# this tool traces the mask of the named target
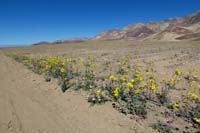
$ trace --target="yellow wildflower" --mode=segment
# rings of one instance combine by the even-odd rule
[[[194,99],[198,99],[198,95],[192,92],[188,92],[188,96]]]
[[[200,124],[200,118],[194,118],[195,122],[198,122],[196,123]]]
[[[82,77],[82,80],[86,80],[87,78],[86,77]]]
[[[140,74],[136,73],[135,76],[136,78],[140,77]]]
[[[119,96],[119,88],[117,86],[114,90],[114,96],[117,97]]]
[[[135,95],[136,94],[140,92],[140,89],[135,89],[137,90],[134,90]]]
[[[177,81],[180,81],[181,79],[182,78],[177,78]]]
[[[151,72],[147,72],[148,77],[149,76],[152,76],[154,74]]]
[[[61,73],[64,73],[65,71],[64,67],[63,69],[62,67],[60,70]]]
[[[197,82],[193,80],[192,82],[191,80],[191,84],[195,84]]]
[[[186,75],[189,75],[191,73],[189,72],[185,72]]]
[[[194,80],[190,82],[190,85],[193,87],[195,85],[196,81],[194,81]]]
[[[145,84],[140,85],[140,88],[144,88],[147,87],[147,83],[143,83]]]
[[[125,70],[125,66],[122,66],[121,69]]]
[[[200,89],[200,84],[196,87],[199,89]]]
[[[182,74],[182,70],[180,68],[176,68],[175,73],[177,75],[181,75]]]
[[[139,75],[141,73],[139,72],[141,71],[137,70],[134,72]]]
[[[184,103],[188,103],[189,102],[188,99],[183,99],[182,102]]]
[[[110,75],[109,79],[112,81],[116,81],[117,79],[114,75]]]
[[[138,77],[137,80],[142,81],[144,80],[143,77]]]
[[[170,78],[170,83],[172,83],[172,84],[176,82],[177,81],[173,78]]]
[[[45,70],[48,70],[52,67],[50,65],[46,65],[45,68]]]
[[[175,108],[179,108],[181,106],[179,104],[175,103],[171,106],[175,109]]]
[[[97,95],[101,94],[102,90],[100,89],[99,88],[96,92],[96,94],[99,94]]]
[[[151,86],[152,91],[153,90],[156,90],[157,88],[157,86],[154,82]]]
[[[164,76],[162,79],[162,81],[166,81],[167,80]]]
[[[121,76],[120,79],[121,81],[125,82],[126,81],[126,77],[125,76]]]
[[[149,79],[150,84],[151,83],[155,83],[155,80],[153,79]]]
[[[125,69],[125,72],[128,72],[129,70],[130,69]]]
[[[193,75],[192,74],[193,78],[197,78],[197,75]]]
[[[130,82],[128,82],[127,85],[129,88],[134,88],[134,85]]]

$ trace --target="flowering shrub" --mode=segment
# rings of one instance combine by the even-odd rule
[[[51,78],[57,78],[62,91],[64,92],[69,89],[79,90],[81,89],[87,91],[88,95],[88,100],[92,105],[97,104],[101,104],[110,101],[114,103],[114,108],[120,112],[126,114],[137,115],[142,118],[146,118],[149,108],[156,106],[162,106],[169,109],[177,116],[193,124],[195,128],[200,128],[200,102],[199,98],[200,90],[200,81],[197,73],[192,71],[184,72],[180,67],[176,68],[170,77],[165,77],[161,78],[155,70],[153,62],[146,63],[146,67],[143,67],[137,64],[130,64],[130,57],[125,57],[121,60],[110,62],[103,62],[102,68],[100,70],[98,63],[96,62],[94,57],[89,57],[85,60],[78,58],[66,58],[54,57],[32,58],[28,56],[12,54],[11,57],[17,61],[22,63],[34,72],[45,76],[45,80],[49,82],[51,81]],[[182,97],[175,100],[171,98],[170,93],[175,90],[182,90],[186,90]],[[165,129],[165,127],[162,123],[158,123],[153,127],[170,132],[170,128]],[[184,87],[180,85],[184,83]],[[155,106],[148,106],[153,105]]]

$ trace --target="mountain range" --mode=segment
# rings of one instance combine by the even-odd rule
[[[89,38],[75,38],[71,39],[59,40],[51,42],[40,42],[33,45],[48,44],[54,44],[73,43],[77,43],[86,41],[91,40],[97,41],[104,40],[127,40],[148,41],[172,41],[193,40],[200,40],[200,10],[190,15],[182,17],[178,17],[159,21],[148,22],[146,23],[141,23],[131,24],[120,29],[114,29],[106,30],[100,33],[93,37]]]
[[[200,10],[195,13],[187,16],[168,19],[160,21],[156,21],[152,22],[144,23],[131,24],[121,29],[113,29],[104,31],[95,36],[96,37],[91,38],[91,40],[118,40],[122,39],[131,40],[156,40],[167,41],[194,40],[200,40]]]

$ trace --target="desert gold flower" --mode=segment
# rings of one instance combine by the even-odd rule
[[[149,79],[150,84],[151,83],[155,83],[155,80],[153,79]]]
[[[170,83],[172,83],[172,84],[176,82],[177,81],[173,78],[170,78]]]
[[[147,83],[142,83],[144,84],[141,84],[139,88],[143,89],[143,88],[147,87]]]
[[[121,76],[120,79],[121,81],[125,82],[126,81],[126,77],[125,76]]]
[[[129,82],[134,83],[136,81],[133,79]]]
[[[139,75],[140,74],[140,70],[136,70],[135,73]]]
[[[117,97],[119,96],[119,88],[117,86],[114,90],[114,96]]]
[[[149,76],[152,76],[154,74],[151,72],[147,72],[148,77]]]
[[[112,81],[116,81],[117,79],[114,75],[110,75],[109,79]]]
[[[179,104],[175,103],[171,106],[175,109],[175,108],[179,108],[181,106]]]
[[[198,122],[196,123],[200,124],[200,118],[194,118],[195,122]]]
[[[82,80],[86,80],[87,78],[86,77],[82,77]]]
[[[101,89],[97,89],[96,92],[96,94],[99,94],[97,95],[101,94],[102,90]]]
[[[162,81],[166,81],[167,80],[164,76],[162,79]]]
[[[139,89],[135,89],[134,92],[135,94],[140,93],[141,90]]]
[[[136,73],[135,76],[136,78],[140,77],[140,74]]]
[[[197,75],[192,75],[193,78],[197,78]]]
[[[128,82],[127,85],[129,88],[134,88],[134,85],[130,82]]]
[[[64,73],[65,71],[64,67],[63,69],[62,67],[60,70],[61,73]]]
[[[189,100],[185,98],[186,99],[182,99],[182,102],[185,103],[189,103]]]
[[[195,87],[194,86],[196,82],[196,80],[195,82],[194,80],[190,82],[191,87]]]
[[[189,93],[188,91],[188,96],[194,99],[198,99],[198,95],[190,91]]]
[[[130,69],[125,69],[125,72],[128,72],[129,70]]]
[[[191,73],[189,72],[185,72],[186,75],[189,75]]]
[[[143,77],[138,77],[137,80],[139,81],[143,81],[144,80]]]
[[[50,65],[46,65],[45,68],[45,70],[48,70],[52,67]]]
[[[182,74],[182,70],[180,68],[176,68],[175,73],[177,75],[181,75]]]
[[[151,88],[152,90],[156,90],[157,89],[157,85],[154,83],[152,83]]]
[[[200,84],[196,87],[199,89],[200,89]]]
[[[181,78],[177,78],[177,81],[181,81]]]

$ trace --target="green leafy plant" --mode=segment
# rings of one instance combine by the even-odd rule
[[[157,123],[152,124],[151,127],[161,133],[173,133],[174,127],[173,127],[170,125],[160,121],[157,121]]]

